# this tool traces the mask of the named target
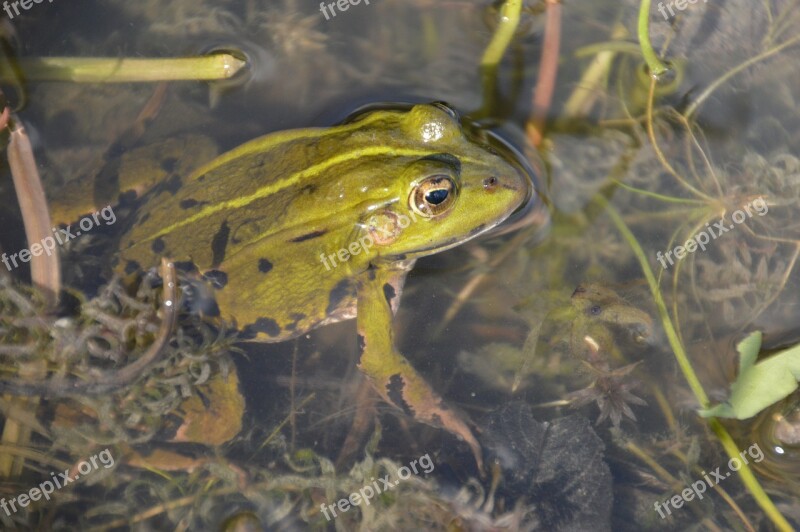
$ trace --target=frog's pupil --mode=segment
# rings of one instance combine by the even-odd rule
[[[425,200],[430,204],[435,205],[439,205],[447,199],[449,192],[445,189],[439,189],[428,192],[425,196]]]

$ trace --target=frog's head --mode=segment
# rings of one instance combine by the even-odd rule
[[[396,153],[404,152],[403,163],[397,166],[388,188],[393,201],[372,211],[362,226],[374,239],[376,256],[391,260],[421,257],[454,247],[498,225],[530,198],[532,191],[531,179],[521,165],[517,165],[486,143],[466,134],[456,113],[443,104],[415,105],[407,112],[397,115],[398,138],[402,138],[404,146]]]

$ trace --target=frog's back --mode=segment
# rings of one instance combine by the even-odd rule
[[[262,341],[283,341],[320,325],[355,317],[355,277],[368,265],[364,256],[341,262],[335,257],[338,250],[346,248],[357,237],[365,200],[364,187],[373,186],[380,164],[376,157],[375,172],[370,171],[364,152],[370,148],[370,129],[383,127],[378,119],[327,129],[303,129],[274,133],[249,142],[213,160],[176,185],[154,192],[139,212],[131,230],[122,238],[119,267],[127,271],[155,266],[160,257],[167,257],[203,274],[213,283],[222,317],[236,320],[238,326],[257,333]]]

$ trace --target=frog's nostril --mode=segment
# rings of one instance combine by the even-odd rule
[[[492,190],[498,185],[499,181],[497,177],[492,176],[485,179],[484,178],[483,185],[484,189],[488,191]]]

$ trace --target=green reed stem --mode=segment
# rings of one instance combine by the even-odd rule
[[[680,368],[699,403],[702,408],[708,408],[709,401],[702,385],[696,375],[670,318],[668,311],[655,277],[643,250],[636,239],[619,214],[608,202],[604,197],[599,196],[598,201],[603,205],[617,228],[633,251],[641,266],[655,301],[666,335],[675,355]]]
[[[604,196],[597,196],[596,201],[603,206],[614,224],[634,253],[642,269],[657,307],[662,324],[679,366],[698,402],[702,408],[707,408],[709,404],[708,398],[688,358],[670,317],[659,287],[643,249],[618,212],[608,202]],[[708,423],[730,458],[738,458],[741,466],[738,472],[743,483],[758,504],[778,529],[782,531],[792,531],[792,527],[775,506],[756,478],[748,464],[740,459],[738,446],[723,425],[715,418],[709,418]]]
[[[641,56],[642,51],[641,47],[632,42],[619,40],[615,41],[610,41],[598,42],[578,48],[573,54],[575,58],[583,58],[593,56],[603,52],[608,52],[623,53],[637,56]]]
[[[148,82],[187,80],[207,81],[231,78],[245,66],[246,62],[230,54],[219,53],[206,56],[183,58],[99,58],[63,57],[20,58],[17,63],[23,78],[31,81],[50,81],[92,83]],[[0,81],[9,81],[14,79],[14,72],[9,62],[3,61],[0,65]]]
[[[704,205],[708,203],[704,201],[688,198],[682,198],[664,195],[657,193],[634,187],[614,178],[613,182],[618,186],[631,192],[656,199],[664,202],[691,205]]]
[[[790,532],[794,530],[790,524],[775,506],[756,478],[749,465],[740,459],[739,461],[742,465],[738,472],[741,478],[742,482],[750,492],[757,503],[777,528],[783,532]],[[717,436],[726,452],[730,458],[740,458],[738,446],[725,428],[717,418],[710,418],[708,422],[714,432]]]
[[[500,15],[497,28],[481,59],[480,67],[483,96],[483,102],[480,110],[470,114],[476,119],[491,115],[495,107],[495,100],[496,82],[498,65],[507,49],[519,24],[522,5],[522,0],[506,0],[500,10]]]
[[[496,66],[500,61],[510,43],[519,23],[522,4],[522,0],[506,0],[500,10],[500,19],[496,30],[489,45],[485,51],[481,61],[481,67],[485,67]]]
[[[650,74],[657,78],[665,73],[669,70],[659,58],[655,52],[652,46],[649,35],[650,0],[641,0],[638,21],[638,36],[642,54],[648,66]]]

